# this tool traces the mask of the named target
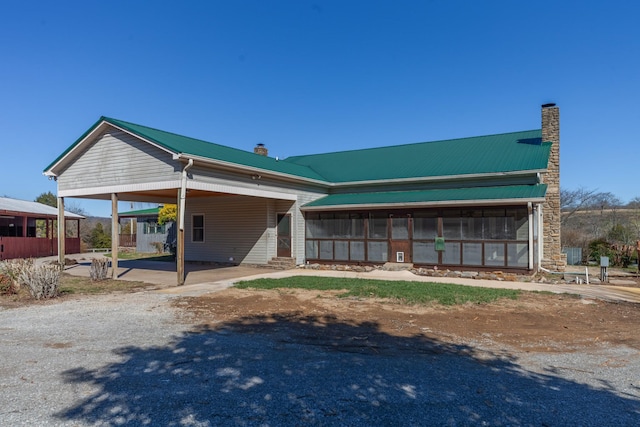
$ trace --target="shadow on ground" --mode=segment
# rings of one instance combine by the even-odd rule
[[[623,396],[604,383],[598,389],[561,378],[552,372],[542,375],[523,370],[510,355],[475,350],[471,347],[440,342],[424,336],[396,337],[380,332],[377,323],[349,324],[330,317],[301,317],[298,312],[284,315],[249,317],[211,329],[203,328],[187,333],[168,346],[151,348],[129,347],[115,350],[122,360],[93,371],[81,368],[65,372],[65,381],[83,386],[91,385],[95,392],[57,415],[58,419],[103,425],[269,425],[273,426],[316,425],[526,425],[544,426],[565,425],[634,425],[640,415],[640,403],[636,396]]]

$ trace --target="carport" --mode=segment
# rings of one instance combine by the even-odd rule
[[[177,204],[177,284],[185,284],[184,261],[242,263],[262,265],[279,256],[291,258],[296,262],[304,260],[304,221],[298,205],[322,197],[321,184],[317,177],[305,177],[307,190],[302,192],[291,185],[299,172],[295,166],[267,157],[265,147],[256,147],[255,152],[248,152],[113,119],[103,117],[45,169],[44,174],[57,181],[58,211],[60,216],[64,215],[65,198],[84,198],[112,201],[112,254],[118,254],[118,201],[173,203]],[[65,255],[64,241],[60,240],[58,251],[61,263]],[[117,276],[118,258],[113,256],[113,277]]]

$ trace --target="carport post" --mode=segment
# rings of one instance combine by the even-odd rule
[[[183,285],[185,280],[184,269],[184,228],[180,225],[183,224],[182,218],[183,214],[183,207],[181,201],[181,194],[183,190],[179,188],[178,193],[178,200],[176,212],[177,234],[176,260],[177,264],[177,285]]]
[[[112,246],[111,250],[112,254],[112,279],[118,279],[118,258],[119,236],[118,204],[118,198],[117,193],[112,193],[111,197],[112,205]]]
[[[57,229],[58,259],[60,270],[64,269],[65,263],[65,238],[66,234],[65,229],[64,201],[64,198],[58,196],[57,200],[58,208]]]
[[[177,248],[176,252],[177,262],[177,283],[179,286],[184,284],[185,280],[184,267],[184,215],[186,207],[187,179],[188,178],[187,171],[194,164],[193,159],[189,159],[186,165],[183,167],[181,179],[181,185],[178,194],[178,200],[176,212],[178,228],[177,235]]]

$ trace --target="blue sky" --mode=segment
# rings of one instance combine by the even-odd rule
[[[554,102],[561,108],[561,186],[568,189],[586,188],[613,193],[625,202],[640,195],[638,129],[640,118],[640,2],[632,1],[365,1],[59,1],[0,1],[0,121],[2,156],[0,194],[30,201],[46,190],[56,193],[56,185],[41,174],[43,169],[103,115],[248,150],[263,142],[271,154],[278,157],[536,129],[540,127],[540,104]],[[93,215],[110,216],[110,202],[70,199]]]

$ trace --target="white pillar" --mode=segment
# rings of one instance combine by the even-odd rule
[[[111,250],[112,254],[112,279],[118,279],[118,258],[119,236],[118,206],[118,197],[116,193],[112,193],[111,197],[112,205],[112,246]]]
[[[64,198],[58,196],[57,200],[58,208],[57,226],[58,256],[59,265],[61,269],[64,269],[65,261],[65,239],[66,233],[65,229],[64,202]]]

